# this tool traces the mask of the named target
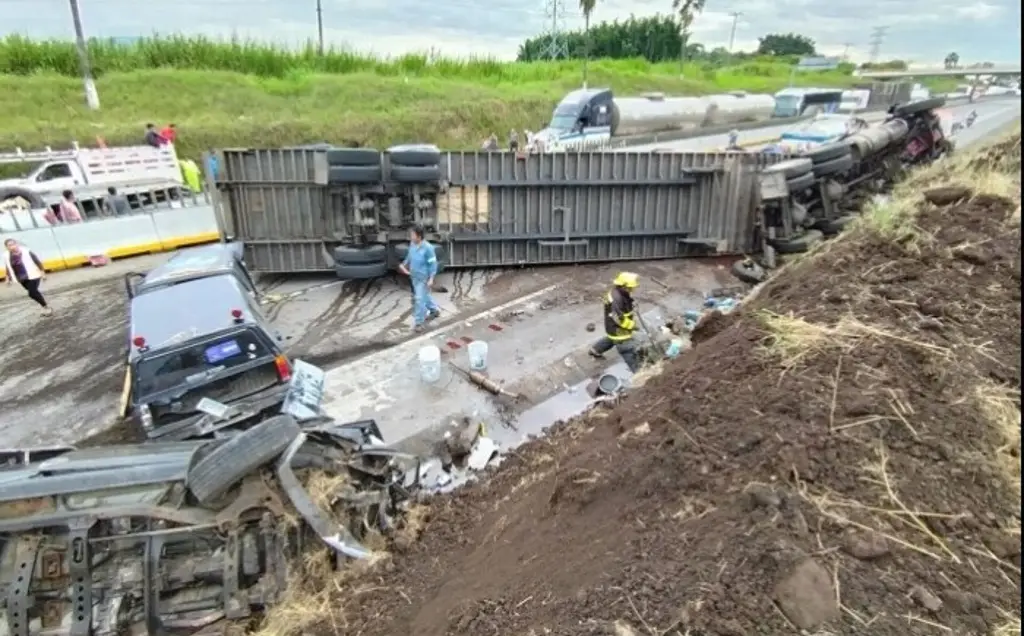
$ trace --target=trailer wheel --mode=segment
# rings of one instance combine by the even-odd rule
[[[814,229],[822,232],[824,236],[828,237],[838,235],[848,227],[848,225],[857,219],[857,215],[845,215],[834,219],[820,220],[814,224]]]
[[[358,264],[336,263],[334,269],[336,274],[340,279],[347,280],[367,280],[379,278],[386,276],[388,272],[388,266],[387,262],[379,262],[377,263]]]
[[[824,234],[818,230],[809,230],[800,235],[786,239],[775,239],[769,242],[772,247],[780,254],[797,254],[807,252],[815,245],[823,240]]]
[[[400,183],[427,183],[440,181],[441,175],[441,171],[439,165],[425,166],[414,166],[392,165],[390,171],[390,177],[392,181]]]
[[[795,158],[778,163],[765,169],[765,172],[774,173],[782,172],[788,179],[794,179],[811,172],[814,163],[809,159],[805,158]]]
[[[813,187],[817,182],[814,172],[806,172],[804,174],[794,178],[787,179],[787,186],[790,192],[790,193],[799,192]]]
[[[381,165],[381,154],[377,149],[363,148],[339,148],[327,150],[327,161],[329,166],[371,167]]]
[[[328,177],[329,184],[335,185],[340,184],[355,184],[378,183],[382,181],[382,168],[379,166],[349,166],[330,166]]]
[[[840,174],[848,172],[854,167],[854,161],[852,156],[848,154],[827,161],[816,164],[814,168],[814,176],[819,178],[835,174]]]
[[[439,165],[441,161],[441,152],[437,150],[427,149],[420,149],[418,150],[402,150],[389,152],[389,159],[391,166],[422,167]]]
[[[735,262],[731,269],[733,275],[742,282],[750,284],[757,284],[764,281],[767,277],[767,272],[758,264],[752,260],[748,259],[744,259]]]
[[[199,503],[210,504],[246,476],[273,460],[284,451],[301,432],[299,425],[291,416],[279,415],[270,418],[219,443],[215,442],[211,450],[199,458],[187,471],[186,484]]]
[[[341,245],[335,248],[333,252],[334,259],[336,264],[354,265],[373,264],[387,261],[387,245],[378,243],[363,246],[345,245]]]

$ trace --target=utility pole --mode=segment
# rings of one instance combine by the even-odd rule
[[[99,95],[92,74],[90,60],[82,22],[78,0],[69,0],[76,38],[76,45],[82,77],[87,107],[92,110],[98,110],[100,106]]]
[[[844,49],[842,56],[843,61],[849,61],[849,53],[851,46],[852,48],[853,43],[849,42],[845,42],[847,43],[843,43]]]
[[[733,18],[729,41],[728,50],[731,54],[733,50],[738,21],[738,18],[744,14],[741,12],[731,12],[729,15]]]
[[[873,28],[869,38],[870,47],[869,51],[869,61],[872,63],[876,63],[879,57],[882,44],[887,34],[889,26],[878,26]]]
[[[322,0],[316,0],[317,29],[318,31],[318,55],[322,57],[324,54],[324,36],[323,15]]]
[[[542,57],[553,60],[568,58],[568,45],[565,37],[566,25],[566,12],[564,0],[545,0],[545,17],[550,29],[543,34],[547,37],[547,45]]]

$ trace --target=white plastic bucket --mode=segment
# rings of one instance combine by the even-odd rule
[[[484,341],[474,340],[468,344],[467,350],[469,358],[469,366],[472,371],[484,371],[487,367],[488,344]]]
[[[440,349],[436,346],[432,345],[428,345],[421,348],[418,355],[421,379],[426,383],[435,383],[440,379],[441,373],[441,358]]]

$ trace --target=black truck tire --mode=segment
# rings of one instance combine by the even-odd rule
[[[767,272],[759,264],[749,259],[737,260],[732,266],[731,271],[736,278],[745,283],[752,284],[757,284],[764,281],[767,277]]]
[[[270,418],[221,442],[199,458],[188,470],[186,484],[198,502],[209,505],[245,477],[272,461],[285,450],[302,431],[292,416],[279,415]]]
[[[333,250],[333,257],[336,264],[341,265],[355,265],[372,264],[386,262],[387,258],[387,245],[374,243],[366,245],[340,245]]]
[[[800,192],[814,186],[817,182],[814,172],[808,172],[794,178],[787,179],[787,186],[791,194],[796,192]]]
[[[401,166],[414,167],[435,166],[439,165],[441,161],[441,152],[436,150],[426,149],[418,149],[416,150],[402,150],[389,152],[389,161],[392,166]]]
[[[765,172],[776,173],[782,172],[788,180],[800,177],[811,172],[814,163],[809,159],[805,158],[793,158],[765,168]]]
[[[821,145],[807,150],[802,153],[802,156],[811,160],[815,166],[851,154],[851,150],[848,144],[840,142]]]
[[[392,165],[390,169],[390,179],[395,182],[400,183],[427,183],[440,181],[441,175],[441,171],[439,165],[425,166],[414,166]]]
[[[336,274],[340,279],[347,280],[367,280],[379,278],[386,276],[388,272],[388,266],[387,262],[379,262],[377,263],[359,264],[337,263],[334,268]]]
[[[30,209],[42,209],[47,207],[46,202],[36,193],[25,188],[13,186],[11,187],[0,187],[0,203],[6,202],[10,200],[23,200],[26,207]]]
[[[836,174],[842,174],[848,172],[854,168],[854,161],[852,155],[848,154],[815,165],[814,170],[814,176],[820,178]]]
[[[807,230],[807,231],[800,235],[786,239],[776,239],[769,241],[772,247],[780,254],[797,254],[807,252],[815,245],[823,240],[824,236],[820,230]]]
[[[378,150],[369,148],[335,148],[327,151],[327,161],[329,166],[373,167],[381,165],[381,154]]]
[[[378,183],[382,181],[382,168],[379,166],[331,166],[329,169],[328,180],[330,185],[359,184]]]

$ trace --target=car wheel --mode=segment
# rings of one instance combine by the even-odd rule
[[[366,280],[384,277],[388,274],[388,265],[386,261],[382,262],[363,264],[336,263],[334,269],[337,276],[344,280]]]
[[[200,503],[211,503],[245,477],[273,460],[284,451],[301,432],[299,425],[291,416],[279,415],[270,418],[219,443],[199,459],[187,472],[186,485]]]
[[[800,235],[786,239],[775,239],[770,242],[771,246],[780,254],[797,254],[807,252],[815,245],[824,239],[824,234],[818,230],[809,230]]]
[[[374,244],[357,246],[353,245],[341,245],[335,248],[333,252],[335,263],[340,264],[348,264],[359,265],[386,262],[387,258],[387,245],[374,243]]]

